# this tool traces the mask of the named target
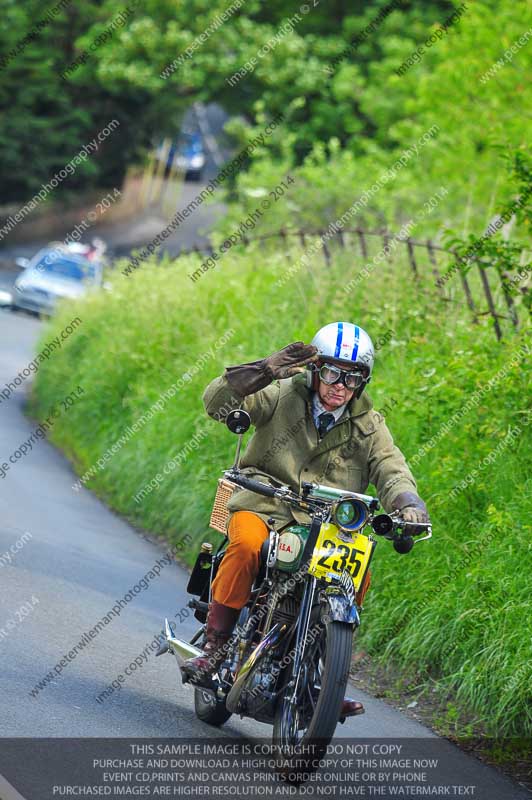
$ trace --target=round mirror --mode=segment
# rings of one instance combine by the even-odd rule
[[[237,409],[229,413],[226,418],[226,424],[230,431],[237,434],[243,434],[248,430],[251,424],[251,420],[249,415],[245,410]]]

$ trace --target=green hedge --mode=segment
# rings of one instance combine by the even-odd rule
[[[338,319],[355,320],[380,342],[370,394],[377,409],[384,409],[390,429],[407,458],[415,460],[419,491],[429,505],[434,525],[433,541],[416,546],[409,556],[398,556],[386,542],[379,543],[374,563],[372,588],[366,600],[360,646],[383,661],[391,657],[421,681],[432,682],[444,694],[450,690],[486,730],[501,735],[532,734],[530,695],[532,652],[530,601],[532,492],[530,482],[530,358],[514,359],[531,331],[524,331],[497,343],[487,318],[474,326],[461,303],[440,303],[429,280],[411,283],[407,265],[398,260],[381,267],[349,294],[343,290],[354,270],[350,254],[341,252],[327,270],[320,259],[278,288],[275,284],[290,265],[284,254],[255,249],[226,256],[194,283],[189,278],[199,262],[191,257],[156,267],[145,265],[129,278],[117,271],[112,292],[94,295],[62,311],[43,332],[43,342],[77,313],[84,322],[38,372],[32,402],[39,419],[79,384],[85,390],[82,398],[57,420],[50,438],[70,456],[81,476],[125,436],[87,485],[134,523],[174,540],[186,531],[198,542],[217,536],[207,530],[210,508],[220,471],[231,463],[236,440],[223,426],[206,418],[201,399],[204,386],[226,366],[262,357],[298,338],[308,341],[320,326]],[[492,389],[481,393],[477,404],[440,436],[437,432],[493,377]],[[172,384],[175,392],[149,420],[143,416]],[[462,491],[451,491],[476,467],[479,476]],[[165,463],[177,457],[179,465],[159,482]],[[433,447],[416,462],[416,453],[433,437]],[[226,343],[212,354],[209,349],[223,337]],[[478,466],[494,450],[494,461]],[[144,489],[155,478],[155,489]]]

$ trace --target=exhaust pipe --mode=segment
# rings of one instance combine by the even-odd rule
[[[165,619],[165,632],[168,648],[176,657],[179,664],[182,665],[185,660],[198,656],[203,655],[203,651],[199,649],[187,642],[176,638],[169,622],[168,619]]]
[[[242,667],[240,669],[236,680],[226,698],[226,708],[233,713],[238,713],[238,708],[242,693],[246,686],[254,669],[267,650],[276,645],[287,628],[286,624],[282,624],[277,623],[262,641],[258,644]]]

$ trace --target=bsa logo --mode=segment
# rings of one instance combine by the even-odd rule
[[[291,563],[298,557],[301,547],[301,541],[297,535],[291,532],[285,532],[280,536],[277,559],[281,562],[286,563]]]

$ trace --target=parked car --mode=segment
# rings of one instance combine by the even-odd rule
[[[64,298],[75,299],[91,289],[101,288],[103,284],[103,265],[99,259],[90,260],[84,255],[73,253],[71,246],[57,245],[42,249],[30,260],[17,258],[17,264],[25,270],[15,281],[11,307],[47,314],[53,313],[57,301]]]

